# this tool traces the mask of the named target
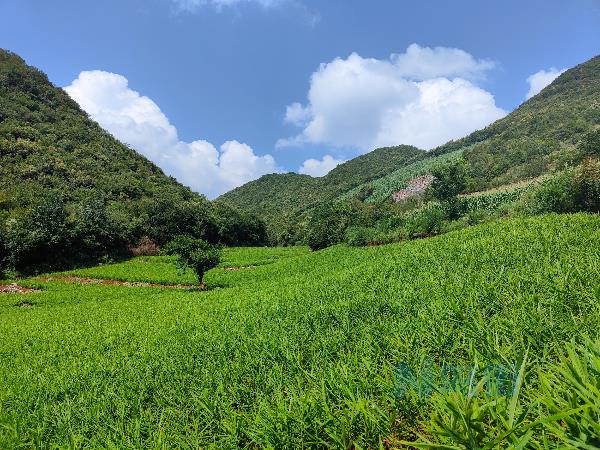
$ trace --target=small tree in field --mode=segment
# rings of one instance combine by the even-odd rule
[[[219,264],[222,251],[220,246],[211,244],[201,239],[197,239],[189,236],[179,236],[165,246],[164,251],[168,254],[178,256],[177,264],[180,270],[184,270],[187,268],[191,268],[197,276],[199,285],[203,286],[203,278],[205,273]]]

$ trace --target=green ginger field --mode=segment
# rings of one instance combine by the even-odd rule
[[[39,288],[40,293],[0,295],[0,448],[307,448],[401,448],[401,441],[435,438],[429,424],[436,400],[397,395],[396,367],[403,362],[416,369],[428,357],[437,365],[519,364],[528,353],[521,391],[510,411],[524,411],[522,421],[532,423],[550,407],[537,401],[542,395],[541,372],[559,361],[559,353],[569,341],[597,340],[600,323],[600,217],[589,214],[545,216],[496,222],[429,239],[371,248],[336,247],[313,253],[304,248],[268,248],[228,249],[220,267],[206,273],[207,291],[96,284],[80,284],[42,277],[18,281],[21,285]],[[141,257],[125,262],[69,272],[71,276],[164,284],[193,284],[192,274],[179,275],[170,257]],[[529,433],[530,444],[557,443],[559,434],[539,429]],[[493,434],[495,417],[485,418],[487,436]]]

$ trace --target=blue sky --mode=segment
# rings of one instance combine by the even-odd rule
[[[134,147],[186,184],[212,197],[267,172],[291,170],[320,176],[337,163],[382,145],[409,143],[429,148],[477,129],[511,111],[523,101],[531,87],[535,93],[561,71],[600,53],[600,0],[483,2],[475,1],[242,0],[124,0],[86,1],[0,0],[0,47],[12,50],[47,73],[52,82],[65,88],[105,128]]]

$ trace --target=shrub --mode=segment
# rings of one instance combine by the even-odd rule
[[[344,241],[347,245],[356,247],[365,246],[374,241],[375,230],[369,228],[357,226],[353,226],[346,229]]]
[[[205,273],[219,264],[222,251],[220,246],[211,244],[201,239],[197,239],[189,236],[179,236],[165,246],[164,251],[166,254],[178,256],[177,265],[182,272],[187,268],[191,268],[197,276],[199,284],[203,286],[203,278]]]
[[[585,159],[577,168],[574,175],[574,182],[576,190],[576,203],[579,209],[584,211],[600,213],[600,160],[590,157]]]
[[[444,224],[447,219],[447,207],[440,203],[431,202],[423,208],[407,216],[405,226],[408,235],[413,238],[439,234],[442,230]]]
[[[567,171],[545,182],[529,196],[525,198],[525,212],[531,214],[541,214],[547,212],[556,212],[563,213],[572,212],[577,210],[577,200],[576,187],[574,183],[573,171]]]
[[[591,212],[600,212],[600,162],[595,158],[590,157],[585,159],[576,169],[567,171],[545,182],[529,196],[525,198],[525,212],[532,214],[539,214],[549,212],[555,212],[564,213],[584,211]]]

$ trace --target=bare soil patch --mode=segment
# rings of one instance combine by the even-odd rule
[[[15,294],[24,294],[36,292],[39,292],[39,290],[30,288],[27,288],[19,285],[15,283],[10,283],[12,284],[0,284],[0,293]]]
[[[179,285],[169,285],[157,283],[143,282],[117,281],[119,280],[101,279],[84,277],[70,276],[52,276],[41,278],[39,280],[44,282],[57,281],[68,283],[91,284],[95,284],[119,286],[140,287],[154,287],[170,289],[204,289],[204,286],[177,284]]]

